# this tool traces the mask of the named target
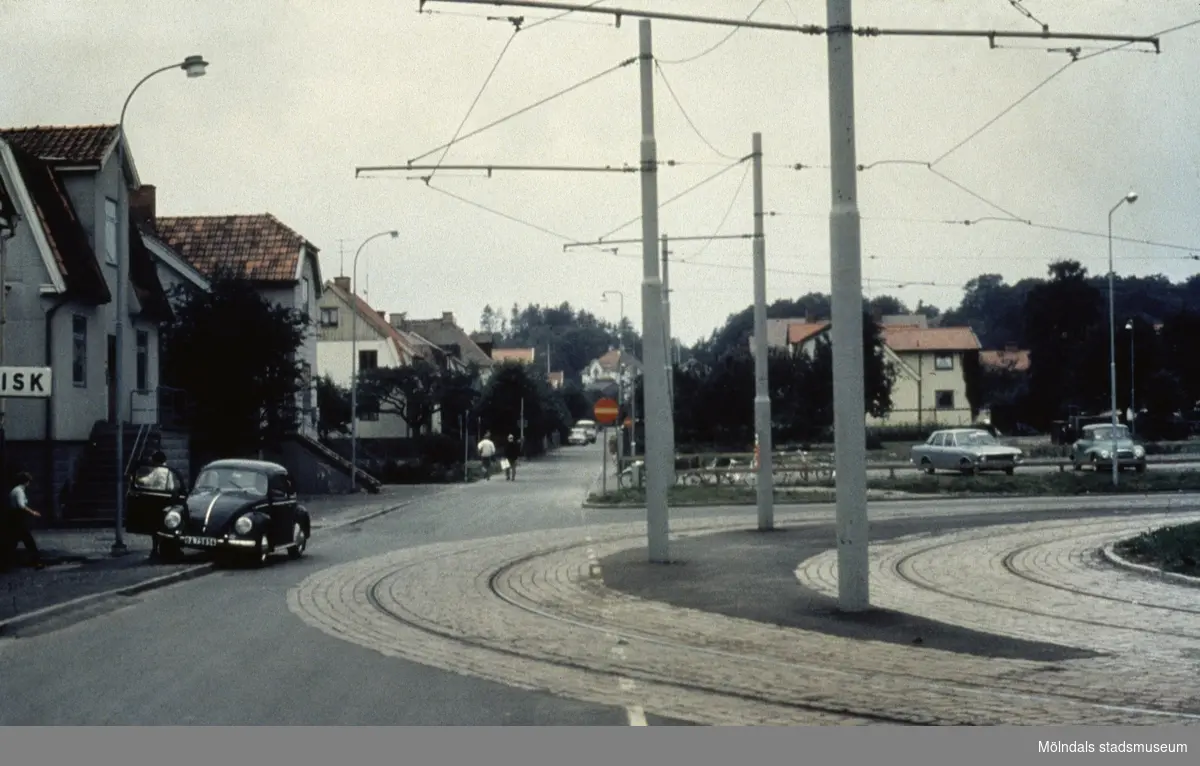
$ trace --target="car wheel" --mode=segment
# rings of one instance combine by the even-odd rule
[[[923,458],[921,461],[921,468],[926,474],[931,475],[935,474],[935,470],[931,461],[927,458]]]
[[[1005,473],[1005,474],[1010,476],[1014,475],[1015,469],[1014,467],[1008,467],[1004,469]]]
[[[260,568],[266,565],[270,552],[270,547],[268,535],[264,531],[259,538],[256,546],[252,561],[253,567]]]
[[[299,522],[294,523],[293,538],[297,542],[288,549],[289,558],[297,559],[301,557],[306,550],[308,536]]]
[[[1146,472],[1147,468],[1146,464],[1138,464],[1135,469],[1137,473],[1141,474]]]
[[[960,469],[964,475],[970,476],[976,474],[976,468],[970,461],[964,460],[960,462]]]

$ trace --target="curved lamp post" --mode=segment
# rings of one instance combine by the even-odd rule
[[[1112,447],[1112,480],[1114,488],[1119,482],[1119,468],[1117,430],[1118,425],[1116,381],[1115,333],[1114,285],[1112,224],[1113,214],[1124,204],[1132,204],[1138,200],[1138,193],[1130,192],[1111,208],[1108,215],[1108,273],[1110,352],[1110,395],[1111,423],[1113,440]]]
[[[372,235],[362,242],[356,251],[353,262],[352,273],[351,304],[352,323],[351,418],[351,470],[350,474],[351,492],[357,492],[357,466],[356,462],[357,454],[357,427],[358,423],[357,402],[358,374],[357,341],[357,325],[358,311],[356,290],[357,286],[357,267],[358,259],[365,246],[374,239],[385,236],[389,236],[394,239],[398,238],[398,230],[389,230]]]
[[[126,284],[129,278],[128,252],[129,217],[127,187],[124,175],[125,115],[133,96],[143,84],[154,76],[176,69],[184,69],[189,79],[203,77],[209,64],[199,55],[192,55],[179,62],[154,70],[141,79],[129,93],[123,105],[118,127],[116,152],[120,181],[118,187],[118,207],[117,258],[115,341],[113,384],[116,392],[116,413],[117,497],[115,535],[112,551],[113,555],[123,555],[127,549],[123,539],[126,483],[126,469],[124,453],[124,434],[125,420],[123,407],[126,397],[122,394],[124,381],[124,317],[128,310]]]

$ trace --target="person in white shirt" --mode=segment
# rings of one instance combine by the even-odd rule
[[[490,481],[492,461],[496,452],[496,448],[490,437],[490,432],[487,432],[477,446],[477,450],[485,471],[485,478]]]
[[[18,543],[23,544],[27,551],[32,554],[35,569],[45,568],[40,559],[40,553],[28,525],[29,517],[41,517],[40,513],[28,506],[26,488],[33,478],[29,473],[23,472],[17,475],[17,485],[10,491],[8,507],[5,513],[4,524],[6,528],[4,538],[4,548],[0,562],[0,570],[6,570],[15,559],[15,554]]]

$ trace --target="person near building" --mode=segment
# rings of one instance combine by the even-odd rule
[[[505,470],[506,480],[515,481],[516,468],[518,459],[521,453],[520,443],[515,439],[514,435],[509,434],[504,449],[504,456],[506,463]]]
[[[496,452],[496,447],[490,436],[490,432],[487,432],[477,445],[477,451],[480,457],[485,473],[485,479],[490,481],[490,476],[492,472],[492,462]]]
[[[33,537],[30,525],[32,518],[40,517],[41,513],[28,506],[27,489],[33,478],[28,472],[21,472],[16,477],[17,482],[10,492],[4,520],[4,541],[0,571],[7,570],[15,563],[18,544],[23,544],[25,548],[32,556],[35,569],[43,569],[40,552]]]

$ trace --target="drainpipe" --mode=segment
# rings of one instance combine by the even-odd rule
[[[57,519],[58,507],[55,494],[54,461],[54,431],[53,427],[55,398],[51,390],[52,395],[44,400],[45,404],[44,409],[45,477],[47,492],[47,510],[51,510]],[[70,300],[69,292],[58,297],[45,313],[44,353],[46,366],[53,369],[53,320],[58,310]]]

